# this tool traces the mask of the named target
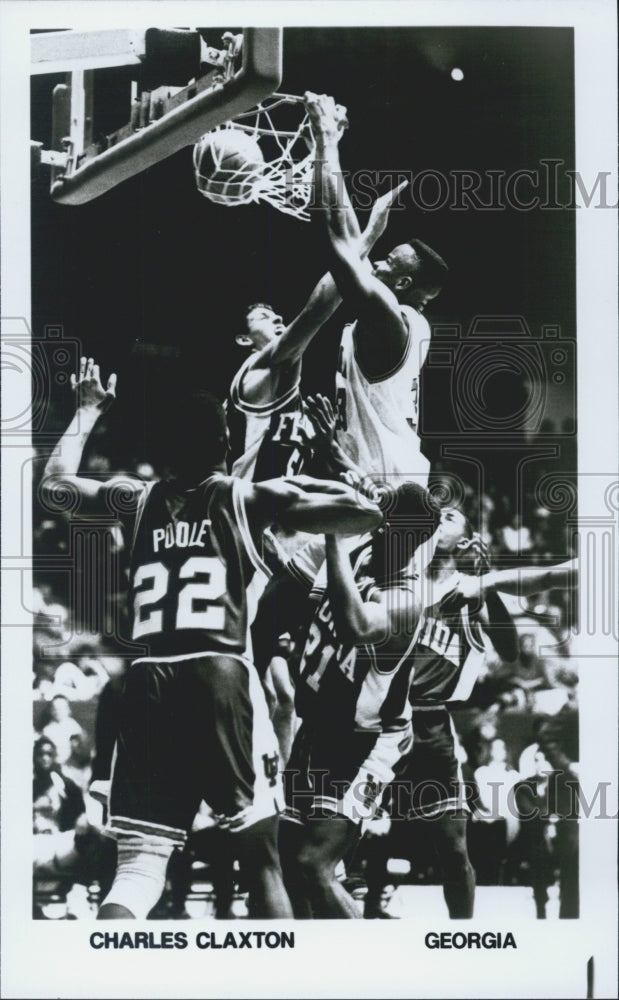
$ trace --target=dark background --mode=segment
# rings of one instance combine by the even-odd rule
[[[53,203],[46,169],[33,180],[32,221],[33,337],[42,338],[48,325],[61,326],[64,338],[77,338],[107,373],[111,368],[119,373],[118,403],[108,418],[108,450],[121,465],[152,452],[154,417],[182,401],[182,374],[187,371],[223,397],[242,356],[232,344],[247,303],[266,300],[290,320],[325,268],[327,258],[322,218],[303,224],[262,205],[230,209],[209,203],[195,189],[189,147],[88,204],[75,207]],[[573,33],[569,28],[365,28],[285,29],[283,90],[300,94],[307,89],[330,93],[348,107],[350,128],[340,146],[343,170],[422,171],[540,169],[541,159],[563,160],[562,174],[574,167]],[[522,316],[535,338],[548,323],[560,327],[563,338],[575,339],[575,221],[573,210],[421,210],[408,203],[406,211],[393,213],[388,233],[376,250],[382,256],[393,245],[414,235],[426,241],[448,261],[451,276],[442,294],[427,310],[431,323],[467,329],[476,316]],[[445,442],[462,440],[462,429],[453,411],[452,371],[428,366],[423,385],[423,422],[427,450],[434,459]],[[341,312],[308,349],[304,366],[304,387],[332,392]],[[487,383],[484,406],[499,417],[516,411],[528,393],[523,374],[498,371]],[[51,90],[61,76],[32,77],[32,138],[50,144]],[[574,434],[574,371],[568,360],[562,387],[540,414],[546,421],[573,416],[565,431]],[[125,71],[106,71],[99,103],[109,111],[126,99]],[[44,429],[62,424],[72,409],[69,391],[54,388]],[[514,458],[495,452],[482,458],[490,478],[506,479]],[[506,441],[524,441],[524,430],[512,422]],[[168,354],[144,354],[143,344],[164,346]],[[449,74],[454,65],[464,70],[464,81],[454,82]],[[565,181],[559,199],[570,202]]]

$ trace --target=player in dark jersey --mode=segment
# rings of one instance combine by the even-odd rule
[[[163,891],[167,861],[176,845],[181,845],[202,798],[236,834],[239,855],[248,881],[250,914],[259,917],[291,915],[277,856],[278,763],[277,748],[261,686],[251,663],[244,656],[247,634],[246,586],[260,560],[256,544],[266,526],[273,523],[309,531],[342,530],[355,532],[376,526],[381,518],[373,503],[363,506],[350,488],[307,479],[277,480],[254,486],[224,475],[228,437],[223,408],[209,395],[190,396],[171,408],[160,451],[174,477],[152,486],[130,480],[97,481],[77,475],[84,445],[95,424],[115,396],[115,376],[104,391],[94,361],[83,358],[79,376],[71,378],[78,400],[76,415],[47,463],[43,493],[52,504],[55,490],[72,491],[81,510],[104,511],[109,519],[121,510],[133,527],[130,592],[136,654],[124,689],[109,805],[109,829],[119,842],[115,882],[98,915],[104,919],[146,916]]]
[[[504,660],[511,662],[517,657],[516,631],[496,591],[531,593],[548,585],[565,586],[574,569],[570,564],[544,569],[536,567],[514,570],[481,572],[486,562],[484,547],[461,510],[446,508],[442,512],[434,554],[419,582],[418,591],[423,610],[414,653],[414,670],[410,691],[413,719],[414,742],[386,796],[385,808],[395,822],[402,819],[433,821],[432,838],[443,873],[443,891],[451,918],[470,918],[473,913],[475,881],[466,846],[466,817],[468,810],[459,763],[456,756],[453,724],[447,705],[464,702],[469,698],[483,664],[485,653],[482,626]],[[386,881],[385,860],[377,864],[379,853],[374,851],[373,864],[367,874],[368,890],[364,909],[367,917],[380,916],[379,900]]]
[[[390,497],[385,527],[364,539],[346,540],[327,535],[326,580],[317,579],[314,596],[320,598],[305,645],[297,685],[297,708],[302,720],[285,773],[286,819],[280,829],[280,850],[285,879],[296,916],[326,918],[359,916],[355,903],[335,877],[336,867],[358,839],[361,822],[372,815],[383,788],[392,780],[395,765],[410,744],[410,706],[408,699],[414,645],[420,608],[416,596],[414,554],[421,537],[431,535],[438,515],[427,493],[413,483],[402,484]]]

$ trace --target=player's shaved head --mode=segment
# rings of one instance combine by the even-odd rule
[[[228,435],[225,411],[220,401],[212,393],[198,390],[190,393],[176,403],[167,414],[161,436],[162,461],[174,474],[184,477],[203,477],[224,461],[228,446]]]
[[[434,534],[440,522],[440,507],[428,490],[412,482],[405,482],[393,490],[385,489],[380,503],[385,519],[384,525],[374,534],[372,553],[372,574],[379,584],[383,584],[394,581],[399,573],[408,565],[414,553],[420,545]]]

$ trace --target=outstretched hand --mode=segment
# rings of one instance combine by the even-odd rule
[[[76,395],[76,402],[77,408],[96,409],[102,414],[111,406],[115,396],[117,377],[115,373],[110,375],[105,390],[101,382],[99,367],[92,358],[81,357],[78,375],[72,374],[70,379],[72,388]]]
[[[316,397],[308,396],[305,401],[305,411],[314,431],[314,436],[310,441],[315,451],[325,454],[330,453],[334,439],[336,423],[336,415],[330,400],[321,394],[317,394]]]
[[[405,180],[378,198],[373,204],[367,226],[366,232],[371,233],[372,242],[375,242],[382,236],[386,229],[389,213],[399,194],[409,184],[408,180]]]

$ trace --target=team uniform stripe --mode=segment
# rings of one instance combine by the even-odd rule
[[[471,621],[470,616],[469,609],[466,604],[462,610],[462,617],[465,633],[470,644],[474,648],[485,653],[485,648],[481,634],[481,627],[477,621]],[[477,635],[475,635],[474,628],[476,626]]]
[[[150,836],[161,837],[183,845],[188,837],[185,830],[132,818],[114,815],[110,817],[106,829],[115,836],[125,834],[142,835],[146,838]]]
[[[155,483],[150,481],[149,483],[145,483],[137,504],[130,548],[131,553],[135,547],[138,531],[147,500]]]
[[[248,659],[240,654],[233,652],[229,652],[222,650],[214,651],[208,650],[198,652],[185,654],[177,656],[153,656],[137,658],[131,663],[153,662],[157,663],[162,662],[168,663],[194,659],[199,658],[224,656],[238,660],[246,664]]]
[[[462,811],[470,813],[470,809],[463,798],[451,796],[433,803],[427,806],[422,806],[410,809],[409,818],[420,818],[429,819],[442,814],[447,811]]]
[[[285,393],[271,402],[260,404],[252,404],[245,401],[241,395],[241,386],[243,378],[249,369],[253,367],[256,359],[252,353],[246,360],[239,369],[234,378],[230,390],[230,397],[235,407],[242,412],[251,415],[269,416],[277,412],[291,402],[299,392],[299,380]]]
[[[254,543],[249,526],[242,489],[242,484],[240,480],[234,480],[232,488],[233,508],[238,527],[249,558],[255,569],[263,574],[268,580],[272,575],[270,569],[260,556]]]

